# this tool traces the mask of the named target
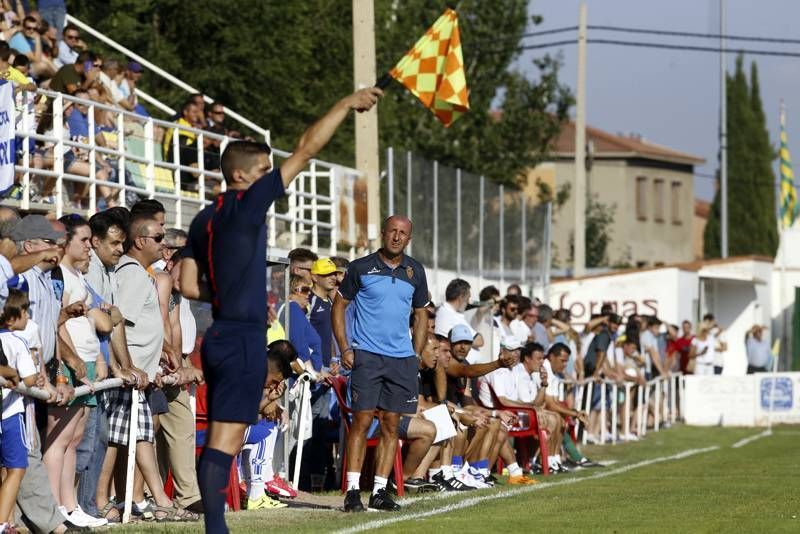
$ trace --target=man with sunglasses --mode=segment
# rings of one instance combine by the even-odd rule
[[[373,87],[362,89],[341,99],[320,119],[304,132],[293,152],[278,168],[273,169],[268,145],[247,141],[235,141],[228,144],[221,158],[221,168],[228,190],[219,195],[214,203],[203,209],[191,223],[187,248],[181,266],[181,291],[185,298],[206,300],[212,303],[214,322],[204,336],[202,352],[203,366],[208,386],[209,422],[207,441],[198,466],[198,477],[203,501],[206,532],[215,534],[228,532],[224,517],[225,493],[234,456],[240,451],[245,429],[258,421],[258,408],[266,375],[266,348],[264,332],[267,325],[267,278],[265,272],[267,251],[266,214],[273,202],[284,195],[287,187],[329,141],[339,126],[354,110],[361,112],[371,110],[383,92]]]
[[[74,24],[68,24],[63,31],[63,40],[60,40],[58,46],[58,56],[54,60],[55,65],[59,68],[69,64],[73,64],[77,61],[79,53],[86,49],[86,44],[80,37],[79,29]]]

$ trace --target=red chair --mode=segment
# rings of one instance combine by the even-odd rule
[[[347,403],[346,398],[347,379],[340,376],[338,377],[329,377],[327,380],[335,394],[340,408],[341,419],[344,425],[345,433],[345,440],[350,431],[351,423],[350,418],[353,412]],[[400,497],[404,496],[403,466],[402,457],[402,440],[398,440],[394,463],[394,478],[398,496]],[[366,448],[377,447],[380,438],[373,438],[367,440]],[[347,452],[345,447],[342,451],[342,471],[344,472],[346,468],[346,456]],[[347,489],[347,481],[345,476],[342,476],[342,493],[345,493]]]
[[[527,413],[529,417],[529,427],[526,429],[512,429],[508,431],[509,436],[516,438],[534,438],[539,441],[542,469],[543,475],[549,475],[547,436],[545,429],[539,427],[536,410],[532,408],[524,408],[507,406],[503,405],[490,383],[485,382],[489,389],[494,406],[492,407],[484,406],[484,408],[515,412],[520,412]],[[502,459],[498,456],[498,471],[502,473]]]

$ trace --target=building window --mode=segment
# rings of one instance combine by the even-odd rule
[[[674,180],[671,184],[671,213],[672,223],[677,225],[682,224],[681,211],[681,189],[682,183]]]
[[[665,215],[665,204],[664,183],[664,179],[654,179],[654,219],[658,222],[663,222]]]
[[[636,215],[639,220],[647,220],[647,207],[646,202],[647,194],[646,190],[647,178],[639,175],[636,180]]]

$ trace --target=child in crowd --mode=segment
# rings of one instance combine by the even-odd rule
[[[23,396],[9,388],[2,388],[2,439],[0,439],[0,462],[6,470],[6,475],[0,488],[0,532],[4,532],[14,518],[12,516],[18,490],[28,464],[27,457],[28,453],[24,417],[25,408]],[[28,313],[29,301],[26,293],[15,289],[9,289],[9,295],[0,318],[0,342],[9,367],[16,371],[16,378],[10,376],[10,382],[20,382],[31,388],[36,382],[37,370],[26,342],[16,333],[25,329],[28,321]]]

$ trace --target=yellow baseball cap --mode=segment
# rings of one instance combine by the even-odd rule
[[[337,271],[336,266],[330,258],[320,258],[313,263],[311,269],[311,274],[320,275],[328,275]]]

